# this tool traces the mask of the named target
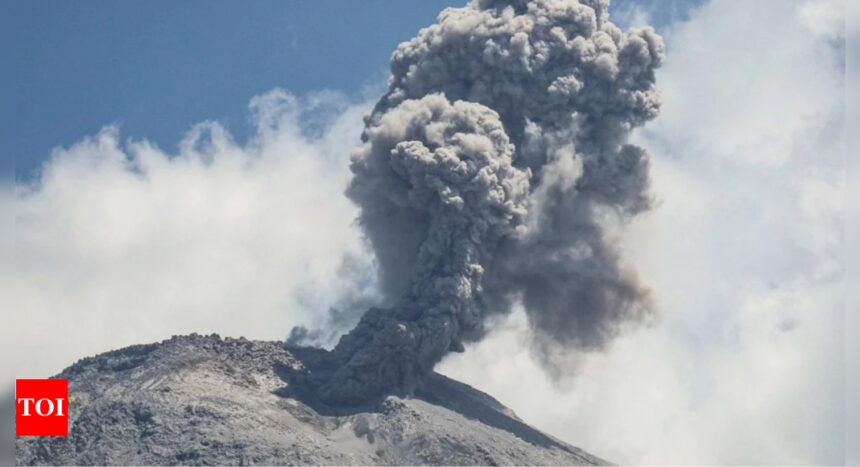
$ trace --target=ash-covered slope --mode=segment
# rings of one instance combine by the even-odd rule
[[[485,464],[604,464],[600,459],[531,428],[493,398],[466,385],[434,373],[417,396],[410,398],[388,397],[365,407],[344,411],[314,402],[312,393],[304,396],[290,375],[306,372],[314,351],[288,351],[279,343],[193,335],[173,338],[157,344],[134,346],[81,360],[58,376],[70,380],[70,435],[66,438],[18,438],[15,443],[17,464]]]

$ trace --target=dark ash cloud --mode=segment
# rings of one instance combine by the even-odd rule
[[[371,309],[331,352],[339,368],[324,386],[323,397],[331,402],[353,404],[387,392],[410,392],[447,352],[462,349],[463,342],[481,338],[487,315],[508,312],[515,303],[523,303],[532,324],[538,355],[550,355],[553,345],[568,349],[601,349],[617,334],[620,324],[639,321],[650,313],[647,289],[621,265],[619,252],[607,237],[607,222],[623,222],[649,207],[649,154],[626,142],[631,130],[656,116],[661,102],[653,73],[664,57],[661,39],[649,27],[624,32],[608,21],[606,0],[566,0],[498,1],[476,0],[464,7],[445,9],[437,22],[397,48],[391,59],[390,89],[366,119],[364,145],[353,154],[353,179],[346,194],[362,208],[359,221],[378,258],[380,288],[391,306]]]

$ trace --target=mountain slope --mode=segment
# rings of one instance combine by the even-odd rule
[[[604,464],[602,460],[529,427],[493,398],[461,383],[435,373],[421,392],[412,398],[388,397],[371,407],[348,411],[316,406],[310,398],[291,395],[288,373],[306,369],[302,351],[286,350],[280,343],[192,335],[173,338],[157,344],[134,346],[81,360],[58,375],[69,380],[70,436],[66,438],[16,438],[17,464],[541,464]]]

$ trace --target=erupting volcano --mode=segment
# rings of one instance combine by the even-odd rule
[[[482,338],[488,315],[508,312],[515,303],[523,304],[534,332],[534,350],[552,368],[552,349],[600,349],[617,333],[620,323],[640,320],[651,311],[647,289],[620,262],[619,253],[605,232],[607,223],[622,223],[649,207],[649,154],[626,141],[631,130],[656,116],[661,102],[654,72],[663,59],[662,41],[650,27],[623,32],[609,20],[606,0],[476,0],[461,8],[448,8],[440,14],[438,22],[399,46],[392,57],[389,89],[366,119],[363,143],[352,156],[353,179],[346,193],[361,208],[360,224],[379,261],[379,280],[387,304],[367,311],[356,327],[341,339],[309,382],[328,404],[355,405],[388,393],[411,393],[447,352],[463,350],[463,343]],[[292,344],[301,343],[302,330],[294,330]]]

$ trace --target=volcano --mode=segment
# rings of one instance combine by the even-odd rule
[[[341,465],[350,464],[373,465],[606,465],[606,461],[532,428],[495,399],[469,386],[433,372],[413,394],[389,395],[360,406],[339,407],[324,404],[302,385],[303,377],[315,371],[315,349],[286,347],[283,343],[191,334],[152,344],[132,346],[80,360],[56,376],[69,380],[69,437],[21,437],[16,439],[16,460],[19,465],[53,464],[58,465],[214,465]]]

